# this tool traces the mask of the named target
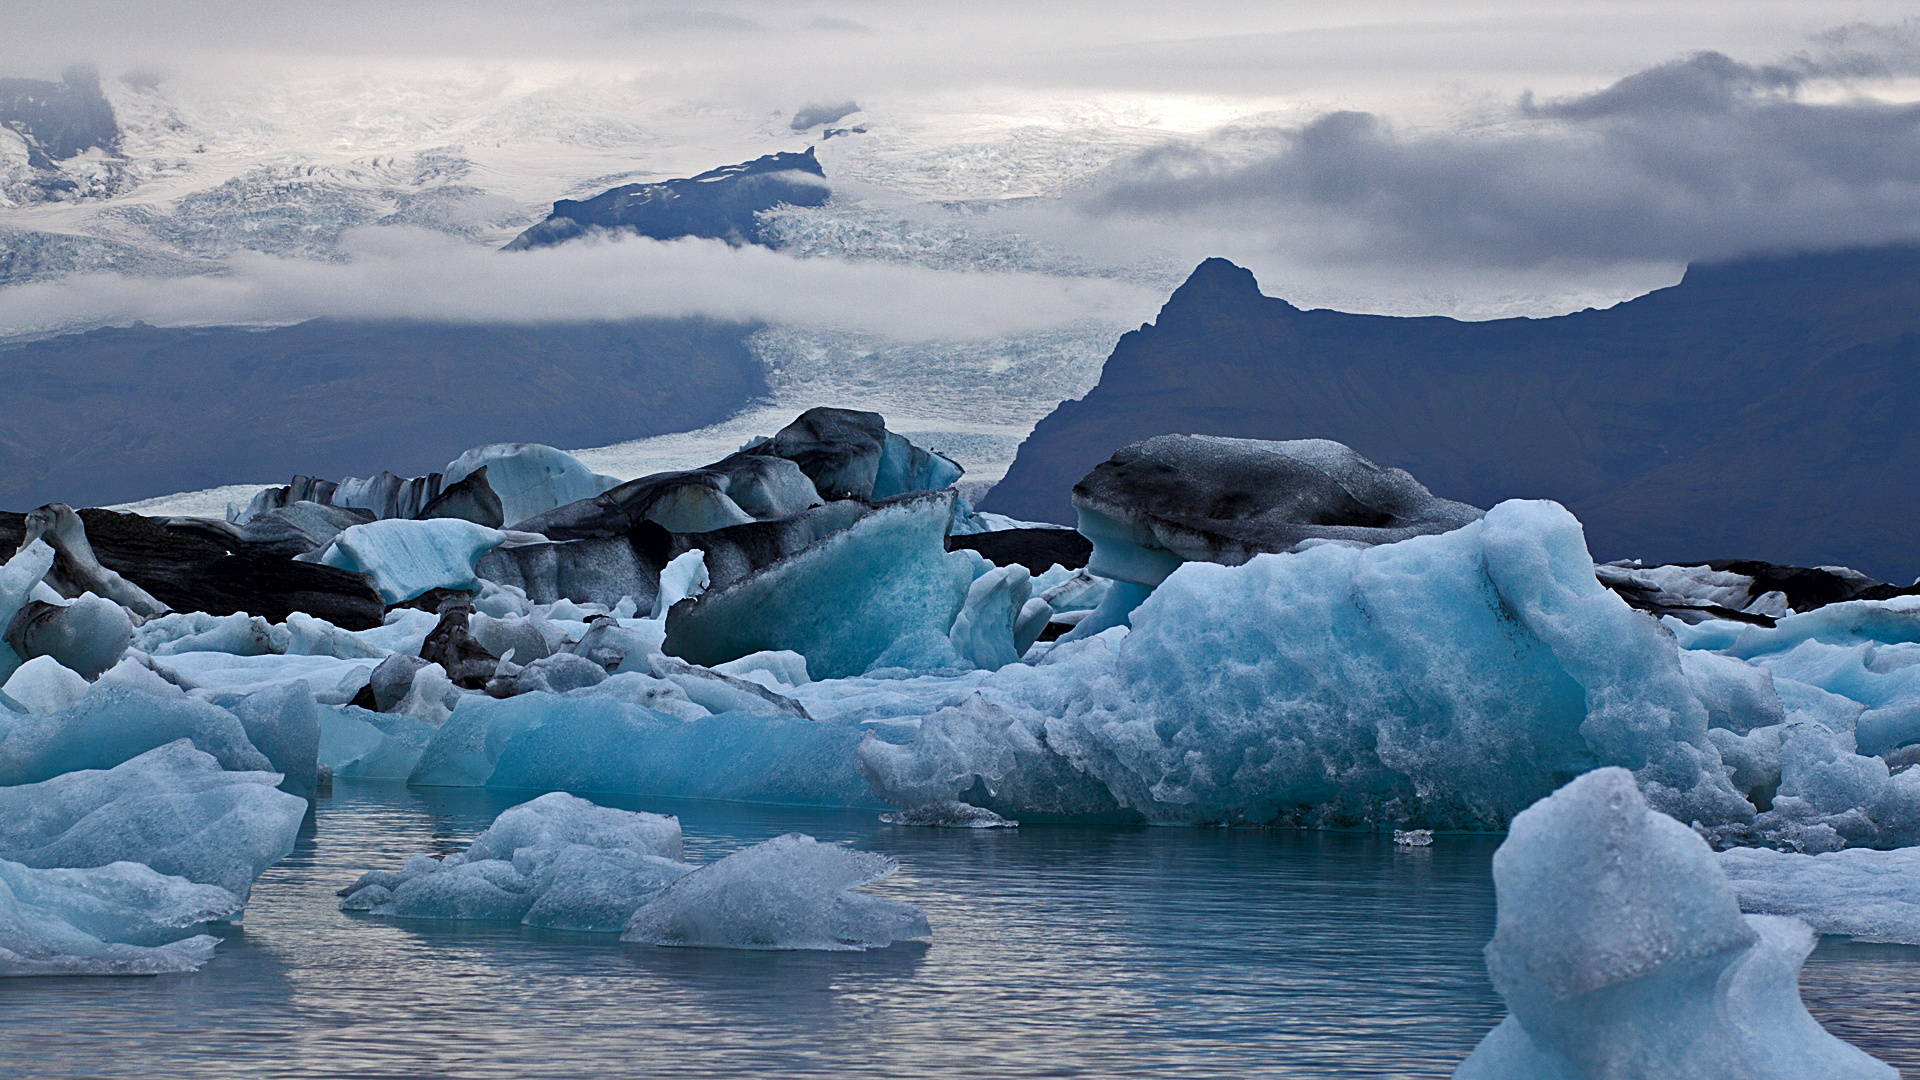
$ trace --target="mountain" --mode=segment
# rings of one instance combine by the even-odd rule
[[[534,325],[314,321],[272,330],[126,328],[57,337],[0,349],[0,369],[7,373],[6,409],[0,412],[0,508],[26,509],[57,500],[77,506],[104,505],[228,484],[283,482],[296,473],[334,479],[388,469],[405,476],[438,470],[466,448],[491,442],[525,441],[577,448],[694,429],[724,419],[766,391],[763,368],[745,345],[758,326],[688,319]]]
[[[685,236],[723,239],[732,244],[763,243],[756,214],[783,204],[806,207],[823,205],[829,194],[823,171],[811,147],[803,153],[781,152],[681,179],[616,187],[584,201],[557,201],[550,216],[519,235],[504,250],[512,251],[560,243],[599,229],[628,232],[665,241]]]
[[[1595,557],[1682,561],[1737,557],[1804,565],[1845,564],[1893,582],[1920,575],[1920,546],[1914,534],[1920,482],[1920,248],[1890,247],[1690,266],[1682,283],[1613,307],[1550,318],[1473,322],[1306,311],[1260,293],[1252,273],[1218,258],[1203,262],[1165,305],[1156,321],[1120,338],[1095,389],[1042,419],[981,509],[1029,519],[1072,522],[1071,486],[1119,447],[1164,432],[1270,439],[1337,439],[1382,464],[1408,469],[1437,495],[1486,507],[1507,498],[1554,498],[1581,517]]]
[[[6,127],[20,136],[27,146],[31,168],[50,170],[58,163],[93,148],[113,151],[120,135],[112,108],[101,91],[97,71],[83,66],[72,66],[63,73],[61,82],[16,78],[0,78],[0,127]]]

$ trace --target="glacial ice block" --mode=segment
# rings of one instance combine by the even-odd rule
[[[1477,508],[1435,497],[1404,470],[1380,467],[1340,443],[1315,438],[1278,442],[1205,436],[1164,435],[1123,447],[1074,486],[1073,499],[1082,532],[1095,546],[1087,569],[1102,576],[1154,587],[1184,560],[1237,565],[1262,552],[1286,552],[1314,542],[1374,545],[1455,529],[1481,516]]]
[[[1754,808],[1731,787],[1671,635],[1595,581],[1578,521],[1555,503],[1507,502],[1460,529],[1365,549],[1323,544],[1299,553],[1257,555],[1241,566],[1184,563],[1142,603],[1111,655],[1095,640],[1065,642],[1039,666],[1009,665],[977,687],[1008,720],[963,738],[926,723],[904,751],[864,754],[878,790],[929,801],[962,798],[977,779],[1000,794],[988,808],[1020,820],[1087,802],[1059,788],[1058,776],[1100,785],[1119,807],[1162,822],[1388,823],[1408,827],[1495,827],[1581,772],[1609,763],[1632,767],[1657,806],[1707,822],[1751,822]]]
[[[931,936],[925,914],[912,904],[850,891],[893,875],[899,865],[890,857],[819,842],[803,834],[787,834],[735,853],[679,879],[634,913],[620,940],[661,945],[764,950],[861,950],[888,946],[894,942]]]
[[[531,443],[499,443],[480,446],[465,451],[445,468],[443,485],[450,487],[480,468],[487,468],[487,484],[500,499],[505,522],[510,525],[582,499],[590,499],[620,484],[617,478],[593,473],[571,455],[549,446]]]
[[[535,692],[503,700],[467,696],[426,748],[409,782],[420,786],[485,786],[534,790],[621,793],[765,803],[883,808],[856,769],[854,751],[868,730],[856,724],[812,722],[791,717],[730,713],[693,720],[675,718],[599,692],[599,687],[563,696]],[[623,675],[601,685],[612,687]]]
[[[241,906],[237,898],[223,889],[162,875],[138,863],[121,862],[90,869],[34,869],[0,858],[0,977],[47,975],[155,975],[196,970],[210,958],[218,939],[208,935],[186,936],[200,924],[228,917]]]
[[[674,606],[668,616],[665,652],[709,667],[764,650],[791,650],[804,656],[814,678],[836,678],[862,673],[898,641],[919,635],[946,637],[973,581],[968,553],[947,553],[943,544],[955,495],[948,491],[903,497],[873,509],[843,532],[835,533],[778,562]]]
[[[636,909],[693,868],[679,862],[682,835],[676,818],[601,807],[568,794],[552,793],[506,810],[464,851],[440,860],[415,855],[398,871],[370,871],[345,890],[342,909],[398,918],[509,921],[548,928],[611,933],[620,931]]]
[[[1895,1080],[1896,1071],[1822,1030],[1800,1003],[1796,976],[1814,941],[1806,925],[1790,919],[1741,915],[1733,889],[1706,843],[1680,822],[1651,810],[1628,771],[1610,767],[1586,774],[1519,815],[1493,858],[1499,920],[1486,952],[1488,971],[1511,1011],[1456,1071],[1455,1080],[1632,1077],[1642,1080],[1759,1080],[1817,1077]]]
[[[1744,911],[1799,918],[1821,934],[1846,934],[1865,941],[1920,945],[1920,848],[1910,847],[1891,850],[1849,849],[1812,855],[1768,849],[1736,848],[1719,853],[1720,866],[1732,882]]]
[[[148,751],[109,770],[74,771],[37,783],[0,788],[0,857],[34,867],[96,867],[118,862],[137,862],[196,883],[218,885],[244,903],[255,877],[289,853],[308,807],[305,800],[275,789],[279,777],[271,772],[230,771],[183,739]]]
[[[482,555],[506,542],[506,534],[458,519],[445,518],[421,521],[392,519],[375,521],[345,529],[313,560],[336,568],[369,574],[387,605],[398,604],[435,588],[478,590],[475,565]]]
[[[412,774],[423,751],[439,728],[403,713],[381,713],[348,705],[320,707],[318,761],[338,778],[405,780]]]
[[[154,748],[185,738],[215,758],[224,769],[265,772],[271,769],[270,762],[248,739],[241,721],[225,709],[188,697],[158,697],[124,685],[95,684],[77,704],[47,715],[23,715],[0,710],[0,785],[31,784],[77,770],[110,769]]]

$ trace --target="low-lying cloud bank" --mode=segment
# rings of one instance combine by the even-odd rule
[[[243,252],[231,258],[223,274],[160,279],[94,273],[0,290],[0,339],[140,321],[161,326],[293,323],[315,318],[398,319],[525,323],[691,316],[865,332],[903,341],[982,339],[1024,334],[1095,320],[1137,321],[1150,316],[1165,297],[1133,284],[1097,278],[1062,278],[1036,274],[954,272],[883,263],[795,257],[757,247],[731,248],[719,241],[622,239],[579,242],[526,252],[502,253],[416,229],[368,229],[349,238],[350,259],[340,262],[302,261]]]
[[[1228,129],[1204,140],[1168,144],[1125,161],[1078,205],[1093,225],[1157,226],[1171,236],[1233,222],[1242,241],[1333,260],[1504,267],[1659,260],[1712,260],[1759,253],[1865,245],[1920,238],[1920,104],[1893,104],[1849,93],[1846,79],[1899,77],[1920,70],[1920,24],[1847,27],[1822,38],[1822,50],[1768,65],[1745,64],[1711,51],[1651,68],[1592,93],[1542,102],[1528,95],[1476,130],[1404,132],[1371,112],[1332,112],[1296,128]]]

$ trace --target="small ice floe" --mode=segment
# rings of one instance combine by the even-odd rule
[[[1408,847],[1419,847],[1430,846],[1433,841],[1433,831],[1429,829],[1423,829],[1405,830],[1395,829],[1393,835],[1394,842],[1397,846]]]
[[[977,829],[1018,827],[1019,822],[1005,818],[988,809],[956,801],[948,801],[914,807],[880,815],[881,822],[898,826]]]

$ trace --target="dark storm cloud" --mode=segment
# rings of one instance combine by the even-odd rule
[[[1402,133],[1372,113],[1335,111],[1294,129],[1228,133],[1208,143],[1166,146],[1129,162],[1084,206],[1096,217],[1180,219],[1238,214],[1247,227],[1268,229],[1278,242],[1357,260],[1426,258],[1502,267],[1549,262],[1719,258],[1760,251],[1834,247],[1920,238],[1920,107],[1854,99],[1825,102],[1802,100],[1807,83],[1865,54],[1858,50],[1773,65],[1748,65],[1711,51],[1639,72],[1593,93],[1544,101],[1524,96],[1501,122],[1477,130]],[[1883,63],[1902,54],[1882,48]]]

